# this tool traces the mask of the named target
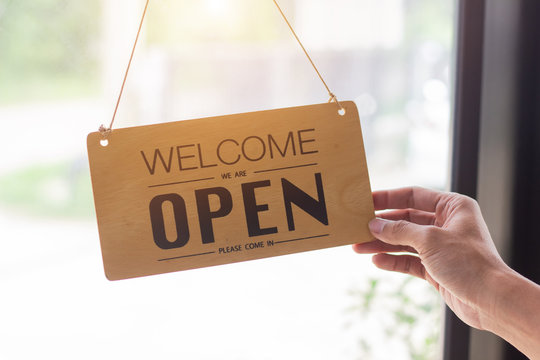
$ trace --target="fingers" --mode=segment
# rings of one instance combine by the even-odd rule
[[[433,226],[426,226],[417,224],[403,220],[394,221],[384,219],[376,218],[369,222],[369,229],[375,238],[392,245],[396,245],[409,246],[417,250],[418,253],[422,253],[422,250],[426,248],[428,242],[433,240],[437,228]]]
[[[423,211],[412,209],[405,209],[401,210],[396,210],[385,212],[377,213],[378,217],[385,219],[394,221],[399,220],[404,220],[415,223],[421,225],[434,225],[436,218],[435,214]]]
[[[407,274],[412,275],[421,279],[427,280],[425,267],[423,265],[420,258],[415,256],[409,255],[398,255],[382,254],[378,254],[372,257],[373,263],[379,268],[385,270],[404,273]]]
[[[375,240],[370,242],[358,244],[353,244],[353,249],[356,253],[363,254],[385,253],[388,252],[405,252],[416,253],[416,250],[414,248],[407,246],[393,245],[385,243],[379,240]]]
[[[379,191],[373,192],[373,197],[375,210],[394,209],[406,209],[408,208],[431,212],[435,212],[436,206],[440,199],[445,193],[440,192],[417,187],[408,187],[399,189]]]
[[[405,220],[409,222],[413,222],[420,225],[433,225],[435,221],[435,214],[411,209],[406,209],[404,210],[397,210],[381,213],[378,215],[383,219],[395,221],[400,220]],[[404,252],[417,253],[417,251],[411,246],[389,244],[379,240],[353,245],[353,250],[358,253],[363,254],[395,252]]]

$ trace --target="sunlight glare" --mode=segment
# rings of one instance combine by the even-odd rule
[[[229,1],[225,0],[207,0],[205,1],[206,7],[211,14],[215,16],[221,15],[225,12],[226,8],[226,6]]]

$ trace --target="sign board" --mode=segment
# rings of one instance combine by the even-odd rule
[[[107,137],[107,146],[102,145],[103,136],[98,132],[89,134],[87,141],[92,182],[105,272],[108,279],[115,280],[243,261],[372,240],[367,224],[374,216],[372,199],[358,113],[354,102],[344,102],[345,115],[340,115],[333,103],[215,117],[113,130]]]

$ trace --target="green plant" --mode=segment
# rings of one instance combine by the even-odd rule
[[[100,14],[100,2],[95,1],[31,0],[9,0],[0,3],[0,103],[27,102],[34,100],[46,100],[87,95],[96,91],[98,83],[99,61],[95,47],[99,38]]]
[[[20,212],[36,216],[75,218],[81,218],[90,217],[93,213],[93,205],[90,178],[86,162],[82,159],[78,159],[51,164],[30,166],[0,177],[0,206],[8,210]]]
[[[427,283],[412,277],[406,277],[397,281],[390,279],[369,278],[364,286],[360,289],[351,290],[350,295],[355,301],[348,311],[355,316],[349,325],[360,337],[358,344],[359,359],[390,359],[389,352],[394,351],[402,355],[404,359],[419,360],[431,360],[437,358],[438,342],[440,333],[441,303],[438,293]],[[381,347],[381,343],[386,345]]]

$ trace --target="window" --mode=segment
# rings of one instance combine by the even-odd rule
[[[441,310],[437,294],[422,282],[375,269],[368,257],[356,255],[347,247],[111,283],[103,276],[85,149],[85,136],[110,119],[144,2],[123,0],[90,2],[8,0],[0,4],[0,120],[3,127],[0,163],[0,269],[3,294],[0,306],[1,358],[77,358],[298,359],[388,359],[433,359],[438,357]],[[373,189],[411,185],[446,188],[448,172],[454,0],[404,0],[284,0],[280,2],[337,98],[356,101],[360,113]],[[327,94],[270,1],[229,0],[175,1],[150,2],[149,12],[115,125],[120,127],[324,102]]]

